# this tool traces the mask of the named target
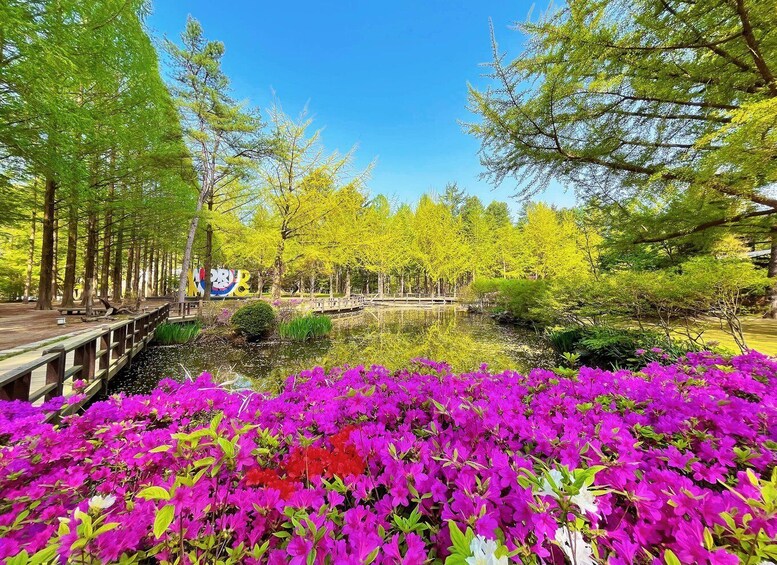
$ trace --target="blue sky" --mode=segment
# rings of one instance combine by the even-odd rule
[[[262,0],[155,0],[148,24],[154,34],[177,39],[189,13],[201,22],[208,38],[222,40],[227,47],[222,66],[232,81],[233,95],[263,109],[278,99],[286,112],[294,116],[307,106],[317,128],[322,128],[326,149],[346,151],[356,144],[356,165],[361,168],[376,160],[369,184],[370,193],[382,193],[405,202],[413,202],[424,192],[442,189],[450,180],[486,201],[496,200],[512,201],[513,183],[496,188],[478,177],[482,171],[477,154],[479,142],[464,132],[459,122],[476,119],[467,110],[467,82],[482,87],[489,83],[481,64],[490,61],[489,17],[493,21],[500,47],[515,56],[521,48],[521,34],[508,28],[515,22],[525,20],[533,4],[526,0],[397,0],[393,2],[360,1],[326,1],[266,2]],[[564,205],[574,203],[573,194],[554,183],[540,199]],[[546,6],[544,0],[534,10]]]

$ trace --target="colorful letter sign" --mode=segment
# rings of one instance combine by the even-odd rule
[[[211,269],[211,280],[212,284],[211,295],[215,297],[226,297],[231,296],[238,297],[247,296],[249,292],[248,280],[250,279],[250,272],[243,270],[219,269]],[[205,268],[200,268],[194,274],[189,270],[189,283],[187,291],[187,295],[192,297],[204,295],[205,283]]]

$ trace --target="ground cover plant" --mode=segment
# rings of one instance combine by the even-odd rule
[[[150,396],[114,396],[55,426],[43,422],[44,414],[63,402],[56,399],[40,409],[18,401],[0,405],[0,557],[10,562],[138,563],[146,559],[169,563],[492,563],[669,563],[754,564],[777,559],[777,442],[777,361],[754,352],[730,359],[694,352],[672,364],[651,363],[641,371],[582,369],[563,378],[549,371],[491,373],[485,366],[473,373],[452,374],[445,364],[419,360],[411,367],[393,373],[380,366],[305,371],[288,379],[278,396],[219,388],[206,373],[193,382],[163,381]]]

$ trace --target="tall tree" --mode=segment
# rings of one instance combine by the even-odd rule
[[[165,44],[173,64],[173,89],[179,108],[185,135],[199,180],[199,190],[195,213],[190,222],[181,267],[177,300],[184,301],[193,247],[202,209],[206,203],[211,211],[215,199],[220,190],[247,175],[251,160],[262,156],[265,146],[259,134],[261,124],[255,112],[246,111],[242,105],[234,102],[230,96],[229,80],[220,67],[225,50],[223,42],[205,40],[202,28],[198,21],[189,17],[181,37],[182,47],[168,40]],[[212,263],[212,227],[209,222],[206,230],[205,269],[205,298],[209,300],[211,287],[210,270]]]
[[[472,107],[483,119],[469,128],[482,142],[482,160],[496,183],[515,175],[521,180],[519,191],[525,196],[541,190],[552,177],[571,180],[582,194],[620,202],[673,192],[682,193],[705,208],[705,215],[689,215],[653,234],[639,233],[637,237],[668,238],[762,216],[776,217],[777,199],[770,187],[777,179],[777,38],[773,32],[774,3],[755,0],[569,0],[564,8],[552,11],[538,22],[519,26],[529,36],[524,53],[507,63],[494,42],[493,73],[499,87],[484,92],[470,91]],[[773,314],[777,317],[777,283],[773,295]]]
[[[272,295],[276,298],[280,297],[282,280],[287,262],[287,244],[301,240],[310,242],[326,218],[341,206],[341,198],[354,190],[360,190],[367,172],[347,178],[348,169],[351,161],[351,154],[341,155],[334,153],[326,155],[320,141],[320,132],[306,133],[313,121],[303,116],[295,121],[290,118],[277,106],[270,111],[270,134],[273,150],[271,157],[259,168],[261,181],[261,197],[271,210],[278,236],[273,265]]]

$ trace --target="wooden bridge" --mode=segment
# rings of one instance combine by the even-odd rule
[[[35,403],[73,393],[72,382],[81,379],[85,381],[84,398],[76,403],[66,405],[60,416],[72,413],[100,391],[107,389],[108,382],[138,354],[151,340],[157,327],[168,319],[171,305],[166,304],[154,309],[89,331],[44,349],[39,357],[24,361],[29,355],[20,354],[20,363],[0,375],[0,400],[23,400]]]
[[[362,294],[349,297],[325,298],[315,298],[306,303],[310,305],[313,312],[322,313],[331,313],[346,312],[363,309],[365,305],[365,298]]]
[[[459,301],[459,298],[455,296],[429,296],[405,294],[406,295],[373,295],[366,300],[371,304],[380,305],[437,305],[452,304]]]

